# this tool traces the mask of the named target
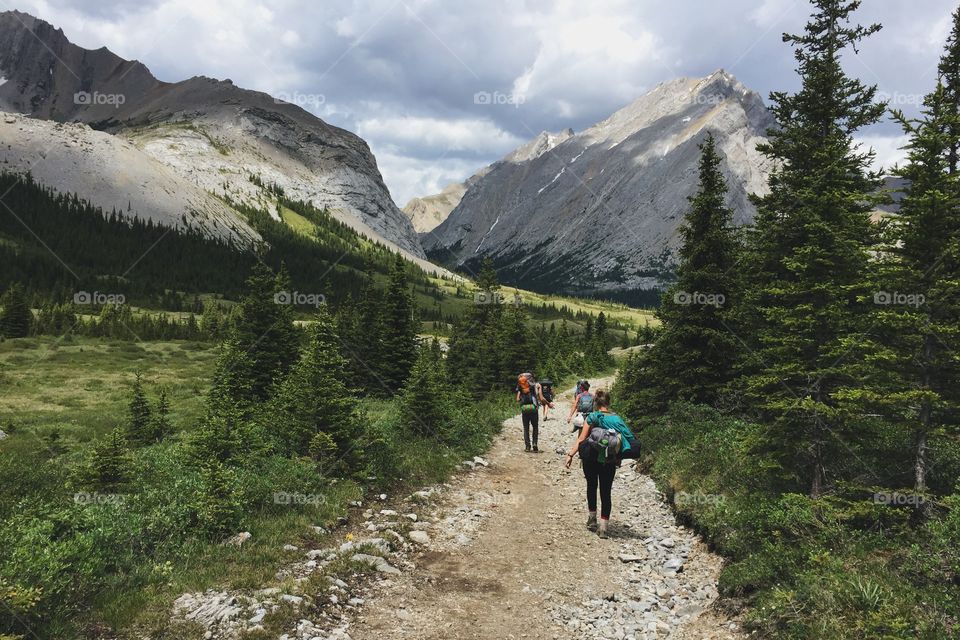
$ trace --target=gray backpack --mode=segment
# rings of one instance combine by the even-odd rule
[[[597,426],[592,428],[585,442],[590,451],[596,454],[597,461],[601,463],[615,463],[621,451],[621,437],[618,431]]]

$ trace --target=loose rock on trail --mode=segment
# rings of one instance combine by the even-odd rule
[[[366,504],[359,532],[371,536],[327,550],[307,550],[305,560],[284,571],[299,578],[363,544],[381,549],[384,557],[366,556],[377,571],[360,586],[331,584],[331,603],[324,603],[322,617],[303,611],[303,620],[280,639],[510,639],[608,638],[733,640],[744,637],[737,624],[712,606],[717,597],[716,582],[722,563],[691,531],[677,525],[669,508],[649,477],[635,472],[627,461],[618,469],[613,491],[614,508],[606,541],[586,529],[585,482],[577,461],[569,471],[563,467],[564,454],[575,438],[565,420],[570,404],[562,397],[540,430],[540,453],[524,453],[520,416],[509,419],[488,457],[464,461],[463,471],[446,484],[420,491],[392,510]],[[209,592],[217,604],[228,603],[222,616],[198,594],[186,594],[179,602],[178,616],[189,618],[192,611],[205,606],[194,619],[214,620],[209,638],[231,637],[259,622],[272,601],[301,597],[268,591],[271,601],[236,595],[234,603],[221,592]]]

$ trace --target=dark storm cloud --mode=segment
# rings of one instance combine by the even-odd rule
[[[449,181],[461,179],[542,130],[582,129],[602,119],[662,81],[678,76],[703,76],[723,67],[766,97],[771,90],[796,89],[793,56],[780,34],[801,31],[810,8],[799,0],[735,0],[708,3],[701,0],[596,0],[592,2],[373,0],[315,2],[235,0],[229,2],[166,0],[76,3],[63,0],[20,0],[16,6],[62,27],[71,39],[86,47],[108,46],[121,56],[142,60],[163,80],[176,80],[199,74],[231,79],[238,84],[294,100],[332,123],[360,133],[370,142],[394,196],[402,204],[408,197],[436,191]],[[859,12],[860,23],[881,22],[886,28],[845,60],[848,70],[877,87],[910,113],[935,80],[935,66],[954,4],[943,0],[922,2],[871,0]],[[889,122],[864,132],[864,139],[876,146],[883,161],[896,155],[898,128]]]

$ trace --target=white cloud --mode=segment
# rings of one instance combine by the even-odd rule
[[[406,116],[398,117],[375,118],[360,120],[357,124],[357,132],[363,137],[375,141],[379,145],[393,145],[399,148],[408,145],[431,149],[437,152],[469,152],[485,154],[503,154],[523,143],[524,139],[504,131],[491,121],[483,119],[467,119],[445,120],[436,118]]]
[[[857,137],[856,141],[863,145],[864,150],[869,147],[875,151],[876,156],[873,165],[874,170],[882,170],[887,174],[895,164],[903,163],[907,153],[901,148],[906,144],[908,139],[906,135],[885,136],[881,135],[865,135]]]
[[[460,182],[475,173],[483,164],[455,158],[425,159],[417,159],[373,147],[380,170],[390,188],[391,194],[398,206],[403,207],[412,197],[435,194],[451,183]]]
[[[117,0],[85,3],[74,0],[14,0],[17,7],[61,27],[72,41],[89,48],[108,47],[122,57],[139,59],[163,80],[178,81],[198,74],[232,79],[237,85],[274,94],[324,95],[324,102],[312,109],[330,123],[356,132],[367,139],[398,202],[435,191],[501,156],[542,130],[583,129],[637,98],[647,88],[677,76],[703,76],[722,66],[734,72],[742,82],[762,93],[796,89],[795,62],[779,33],[801,31],[810,6],[802,0],[731,0],[709,3],[698,0],[592,0],[589,4],[576,0],[464,0],[456,3],[433,0],[269,0]],[[922,12],[912,3],[866,2],[857,16],[860,23],[883,22],[887,28],[867,41],[849,70],[893,95],[921,95],[930,91],[940,50],[956,0],[925,0]],[[900,156],[897,127],[887,122],[862,133],[879,151],[879,161],[887,165]],[[476,105],[472,96],[481,90],[524,97],[520,105]]]

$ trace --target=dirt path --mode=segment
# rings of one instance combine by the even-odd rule
[[[564,470],[562,452],[570,446],[573,437],[565,420],[569,399],[560,399],[551,420],[541,425],[540,454],[524,453],[519,416],[506,421],[502,436],[487,458],[491,466],[457,477],[443,493],[430,531],[431,545],[410,558],[416,568],[384,584],[351,621],[348,635],[355,640],[512,638],[551,639],[570,637],[623,638],[656,638],[677,637],[694,638],[736,638],[735,626],[708,608],[716,597],[715,582],[722,561],[705,550],[692,534],[678,527],[648,478],[635,473],[626,464],[617,472],[610,539],[602,540],[585,528],[584,480],[578,464]]]

